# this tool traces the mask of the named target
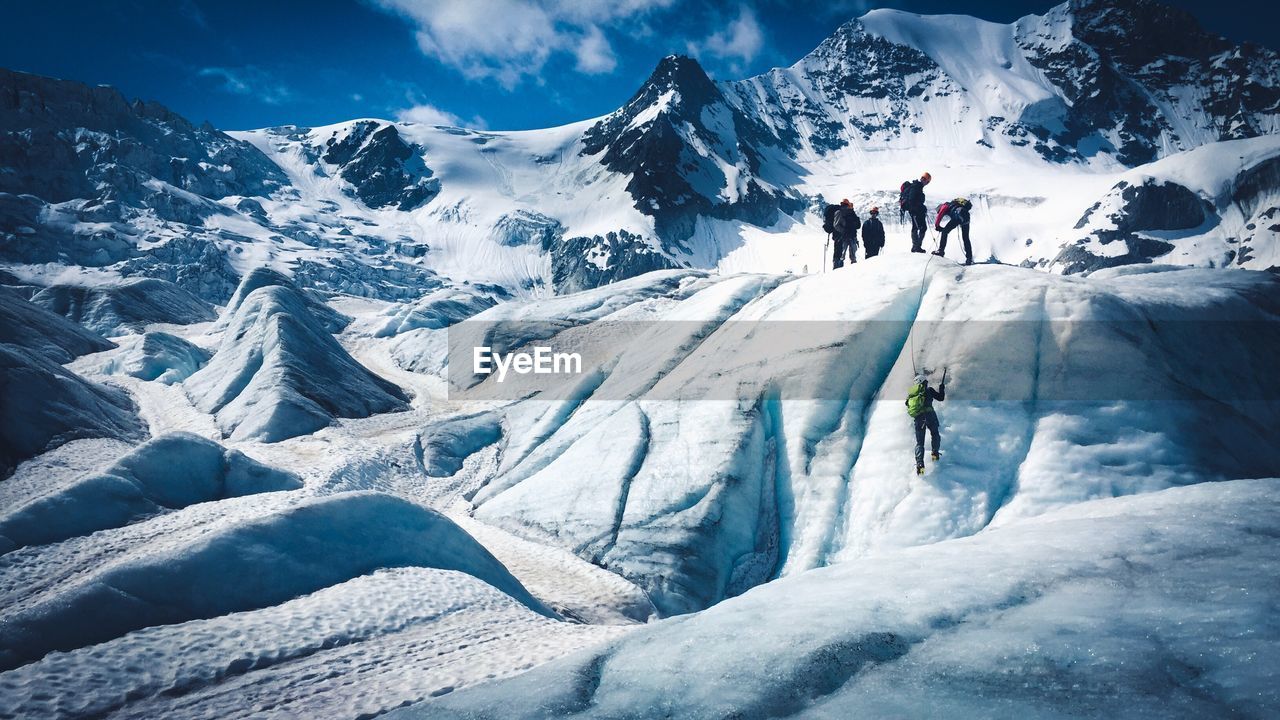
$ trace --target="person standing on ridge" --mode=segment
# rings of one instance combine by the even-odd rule
[[[857,237],[857,231],[861,224],[859,217],[853,209],[849,200],[844,198],[835,214],[833,225],[835,244],[833,259],[833,268],[843,267],[845,254],[848,255],[850,263],[856,263]]]
[[[823,214],[823,230],[827,235],[827,242],[822,253],[824,257],[829,248],[833,236],[835,231],[834,226],[835,216],[842,207],[836,204],[827,204],[824,209]]]
[[[956,198],[939,206],[935,222],[935,228],[941,232],[939,245],[934,254],[938,256],[945,256],[945,249],[949,232],[959,226],[965,254],[965,265],[973,265],[973,259],[972,248],[969,235],[971,203],[965,198]]]
[[[932,181],[930,172],[925,172],[919,180],[913,180],[902,183],[899,196],[900,216],[904,213],[911,217],[911,235],[912,245],[911,252],[924,254],[923,241],[927,231],[927,211],[924,187]]]
[[[878,216],[879,212],[878,207],[872,207],[869,212],[869,218],[861,227],[866,259],[869,259],[879,254],[885,243],[885,235],[883,226]]]
[[[913,419],[916,439],[915,451],[916,471],[918,476],[924,474],[924,443],[926,428],[929,432],[931,437],[931,459],[936,463],[939,459],[940,442],[938,418],[932,404],[935,400],[940,402],[945,401],[945,372],[942,382],[937,390],[929,386],[926,376],[922,373],[917,375],[905,403],[907,408],[908,415]]]

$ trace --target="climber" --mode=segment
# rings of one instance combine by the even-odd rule
[[[857,237],[857,231],[861,224],[860,220],[848,199],[843,199],[835,215],[833,225],[835,244],[833,259],[833,268],[841,268],[844,263],[844,257],[847,253],[850,263],[856,263]]]
[[[945,371],[943,379],[937,391],[929,386],[927,378],[923,373],[917,375],[906,400],[907,412],[914,422],[916,442],[915,451],[916,469],[918,476],[924,473],[924,442],[926,428],[931,435],[931,459],[936,463],[939,459],[940,440],[938,419],[932,405],[933,401],[945,402]]]
[[[944,257],[948,233],[959,226],[965,253],[965,265],[973,265],[972,248],[969,235],[971,203],[965,198],[956,198],[939,206],[935,222],[935,228],[941,232],[939,246],[933,254]]]
[[[836,204],[827,204],[823,212],[823,223],[822,227],[824,232],[829,236],[828,241],[830,237],[834,232],[834,224],[835,214],[840,210],[841,206]]]
[[[885,240],[884,228],[879,218],[879,207],[872,207],[869,212],[869,218],[862,226],[862,235],[866,258],[876,257],[884,246]]]
[[[927,231],[927,210],[924,190],[924,186],[931,182],[931,176],[930,172],[924,172],[920,179],[901,183],[899,199],[900,215],[904,213],[911,217],[911,235],[912,245],[911,252],[920,253],[925,252],[922,245]]]

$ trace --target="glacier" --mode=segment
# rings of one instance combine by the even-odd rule
[[[663,57],[622,108],[563,127],[513,132],[362,118],[325,125],[221,131],[113,89],[0,69],[0,717],[1115,717],[1268,717],[1280,713],[1276,632],[1280,269],[1280,54],[1215,36],[1183,11],[1148,0],[1075,0],[1007,24],[878,8],[846,22],[796,63],[745,79],[713,79],[694,57]],[[892,211],[899,182],[927,170],[930,202],[970,197],[977,265],[907,252],[906,228]],[[831,271],[819,213],[839,198],[881,209],[889,240],[882,256]],[[904,397],[917,371],[946,384],[940,457],[917,476]],[[580,351],[582,373],[496,377],[471,372],[472,349]]]
[[[766,580],[889,548],[937,542],[1091,498],[1150,491],[1215,478],[1271,477],[1280,473],[1272,454],[1238,449],[1266,447],[1276,417],[1277,378],[1264,370],[1280,347],[1275,316],[1280,288],[1271,274],[1168,269],[1074,280],[998,266],[965,267],[925,256],[900,256],[804,278],[742,275],[717,279],[682,299],[673,292],[657,323],[605,323],[604,338],[568,338],[569,329],[549,341],[558,348],[607,343],[610,354],[587,385],[511,404],[504,412],[502,460],[474,495],[476,517],[532,539],[556,543],[639,583],[666,614],[699,610]],[[938,380],[946,367],[950,400],[940,409],[945,455],[938,482],[916,482],[911,457],[912,431],[901,402],[916,368],[931,369]],[[530,302],[520,314],[559,317],[572,328],[573,316]],[[1229,365],[1205,365],[1204,346],[1219,348]],[[482,399],[497,383],[492,378],[466,393]],[[498,399],[536,390],[503,388]],[[483,312],[462,325],[487,320]]]
[[[586,717],[929,717],[940,713],[970,717],[1195,717],[1270,714],[1280,700],[1272,680],[1280,657],[1274,623],[1274,534],[1279,518],[1273,479],[1200,484],[1131,497],[1090,501],[963,539],[891,551],[765,585],[697,615],[659,623],[516,677],[475,687],[390,714],[391,718]]]

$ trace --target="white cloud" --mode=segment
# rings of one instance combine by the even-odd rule
[[[611,72],[616,68],[617,60],[608,41],[601,30],[595,26],[591,26],[583,37],[574,51],[577,59],[576,67],[578,71],[587,74],[605,74]]]
[[[268,73],[256,67],[246,66],[238,68],[218,67],[205,67],[196,72],[199,77],[219,80],[219,89],[230,94],[252,96],[265,103],[275,105],[289,100],[294,96],[290,89],[277,81]]]
[[[421,104],[398,111],[396,117],[398,121],[434,125],[460,126],[463,124],[461,118],[455,114],[428,104]]]
[[[764,46],[764,35],[754,11],[749,6],[742,6],[736,19],[729,24],[727,28],[711,35],[703,43],[690,43],[690,51],[697,55],[706,55],[719,59],[744,63],[753,61]]]
[[[493,79],[510,90],[527,77],[537,76],[554,53],[574,56],[578,72],[593,74],[612,72],[617,62],[606,32],[629,20],[635,20],[655,9],[668,7],[676,0],[369,0],[379,7],[406,17],[415,25],[417,43],[424,53],[457,70],[470,79]]]

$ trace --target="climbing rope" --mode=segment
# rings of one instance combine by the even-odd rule
[[[926,289],[927,274],[928,268],[932,260],[936,256],[931,251],[928,255],[922,274],[920,282],[920,292],[918,297],[916,314],[919,315],[919,310],[922,304]],[[914,345],[914,331],[916,323],[913,319],[909,334],[910,355],[913,372],[913,377],[919,374],[916,362],[916,355]],[[938,231],[936,227],[932,229],[933,245],[933,251],[937,250],[939,243]]]

